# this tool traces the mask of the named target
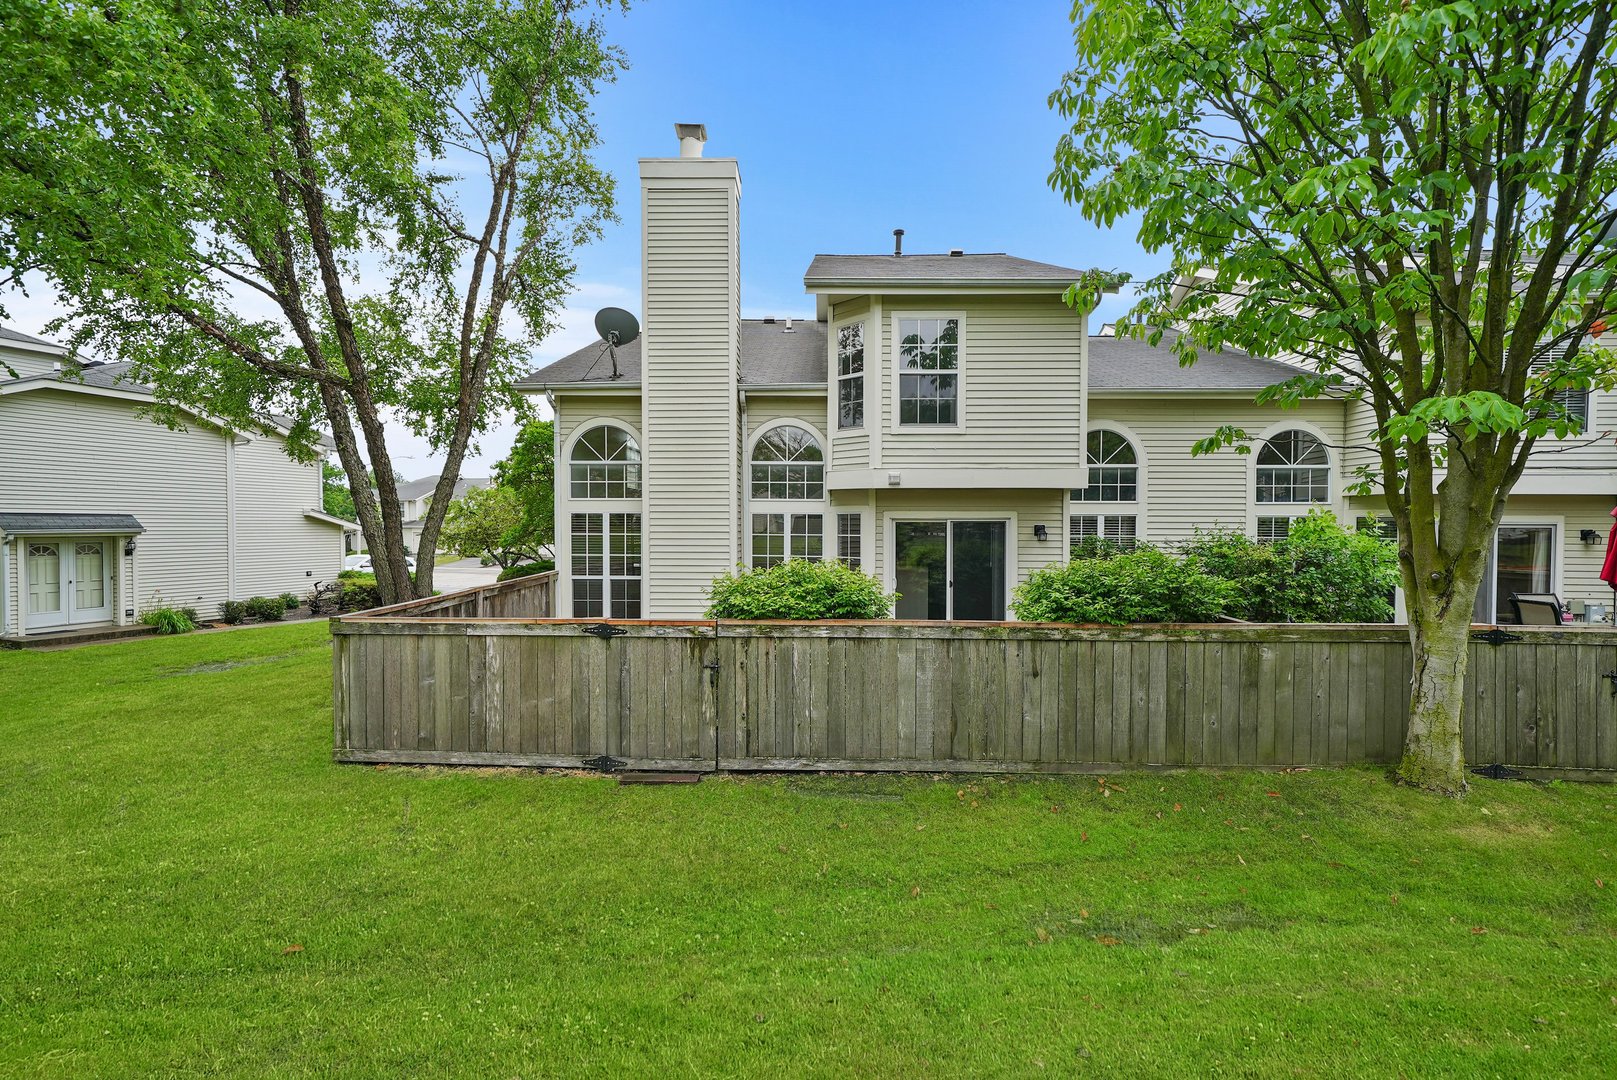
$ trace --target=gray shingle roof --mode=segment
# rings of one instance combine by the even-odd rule
[[[826,382],[827,325],[811,319],[794,319],[788,332],[785,320],[745,319],[741,321],[741,381],[744,386],[795,385]],[[517,385],[531,389],[542,389],[550,386],[581,383],[611,385],[611,361],[604,351],[604,344],[600,340],[527,375]],[[640,338],[616,350],[620,385],[638,388],[641,376]]]
[[[398,497],[402,500],[416,499],[433,491],[439,481],[440,473],[404,482],[397,486]],[[453,498],[460,498],[473,487],[486,488],[492,482],[487,478],[470,478],[462,477],[457,482],[454,489]]]
[[[0,341],[45,348],[63,352],[67,351],[65,347],[53,342],[26,334],[0,326]]]
[[[1172,346],[1178,335],[1173,330],[1164,330],[1162,341],[1155,348],[1146,341],[1128,337],[1092,336],[1089,343],[1090,357],[1089,386],[1091,390],[1183,390],[1260,389],[1296,375],[1301,369],[1277,361],[1254,357],[1240,350],[1226,349],[1218,354],[1198,349],[1196,363],[1187,368],[1181,367]]]
[[[1047,283],[1065,288],[1087,271],[1027,260],[1002,253],[953,255],[946,254],[884,255],[815,255],[805,275],[805,286],[845,283],[941,282],[1027,284]]]
[[[143,533],[145,529],[134,516],[126,514],[10,513],[0,513],[0,533],[12,535],[70,535],[103,534],[127,535]]]

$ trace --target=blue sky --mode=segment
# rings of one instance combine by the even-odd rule
[[[1136,245],[1131,223],[1104,231],[1089,224],[1045,183],[1064,122],[1047,107],[1047,97],[1074,62],[1068,4],[1058,0],[896,0],[772,2],[739,0],[649,0],[605,17],[610,38],[626,51],[630,67],[599,93],[600,163],[617,177],[620,221],[578,256],[579,271],[559,329],[533,356],[537,366],[591,343],[593,311],[610,304],[638,310],[640,284],[638,158],[676,155],[675,121],[702,121],[710,132],[706,155],[738,158],[742,182],[741,202],[743,315],[812,316],[801,278],[813,254],[890,252],[893,228],[903,227],[906,252],[1000,251],[1055,264],[1125,270],[1139,279],[1166,266],[1166,253],[1149,256]],[[30,297],[6,296],[10,325],[36,335],[62,309],[40,281]],[[437,471],[430,448],[406,430],[390,427],[389,442],[399,471],[411,478]],[[508,450],[514,430],[504,423],[481,438],[463,473],[483,476]],[[1128,298],[1108,297],[1095,317],[1095,326],[1127,309]],[[469,209],[480,204],[474,187],[466,200]]]

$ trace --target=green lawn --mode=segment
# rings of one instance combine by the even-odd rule
[[[886,778],[711,779],[693,787],[619,787],[609,780],[505,771],[466,772],[331,765],[327,631],[309,624],[0,657],[0,1075],[67,1077],[162,1075],[284,1076],[811,1075],[1610,1075],[1617,1047],[1617,788],[1480,782],[1466,802],[1442,802],[1390,786],[1378,772],[1001,780]]]

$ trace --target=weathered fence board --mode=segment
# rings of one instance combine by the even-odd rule
[[[336,755],[341,760],[566,765],[603,755],[640,767],[769,769],[1074,770],[1131,766],[1282,767],[1394,761],[1402,750],[1410,649],[1402,628],[1363,626],[1239,626],[1083,628],[1014,624],[620,622],[603,639],[581,620],[451,616],[405,607],[335,619],[334,697]],[[1574,773],[1617,772],[1617,701],[1604,674],[1617,669],[1617,630],[1524,628],[1508,643],[1473,642],[1464,734],[1467,760]],[[549,588],[494,593],[505,606],[521,591],[548,604]]]

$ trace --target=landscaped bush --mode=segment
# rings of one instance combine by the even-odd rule
[[[1083,558],[1037,570],[1016,591],[1011,605],[1018,618],[1027,621],[1115,624],[1146,622],[1209,622],[1224,614],[1235,601],[1236,586],[1211,574],[1196,558],[1179,559],[1150,546],[1101,558]]]
[[[531,562],[519,564],[503,569],[498,575],[496,581],[499,582],[549,572],[555,570],[555,564],[553,560],[539,560]]]
[[[1395,544],[1371,532],[1344,529],[1329,512],[1315,512],[1291,522],[1287,537],[1264,544],[1238,533],[1202,533],[1181,548],[1184,554],[1198,559],[1211,572],[1239,587],[1228,614],[1244,620],[1266,622],[1389,622],[1394,614],[1391,597],[1399,582]]]
[[[355,571],[344,571],[339,577],[341,588],[338,598],[338,608],[341,613],[364,610],[381,606],[381,600],[375,576]]]
[[[196,627],[202,626],[202,621],[197,610],[193,607],[181,607],[176,609],[190,621]]]
[[[744,570],[715,579],[710,589],[709,618],[749,620],[881,619],[891,614],[894,597],[883,593],[879,581],[839,562],[812,562],[792,560],[767,568]]]
[[[193,609],[183,609],[165,606],[148,610],[142,614],[140,620],[144,625],[151,626],[157,634],[174,635],[189,633],[199,628]]]
[[[245,602],[231,600],[223,602],[220,606],[220,617],[223,622],[233,625],[242,623],[247,616],[247,607]]]
[[[246,613],[249,617],[265,621],[280,621],[284,614],[285,608],[280,597],[274,597],[254,596],[245,602]]]
[[[284,611],[292,611],[297,609],[302,603],[302,599],[295,593],[289,591],[280,595],[279,599],[282,605]]]

